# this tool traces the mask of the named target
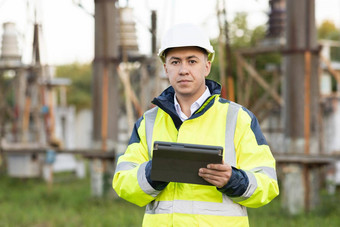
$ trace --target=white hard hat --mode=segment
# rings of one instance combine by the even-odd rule
[[[214,50],[206,33],[199,27],[193,24],[189,24],[185,23],[186,24],[178,24],[169,29],[165,34],[162,40],[161,47],[159,50],[158,55],[164,64],[165,60],[165,56],[164,53],[166,49],[170,48],[181,47],[192,46],[196,46],[202,48],[206,50],[208,54],[208,60],[212,62],[214,58]]]

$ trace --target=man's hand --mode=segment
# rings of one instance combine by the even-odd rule
[[[232,174],[232,168],[230,165],[226,164],[222,163],[224,164],[211,164],[207,165],[207,168],[200,168],[199,171],[198,175],[204,179],[208,182],[214,185],[219,188],[225,186],[228,182]]]

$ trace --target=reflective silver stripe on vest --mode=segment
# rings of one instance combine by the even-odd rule
[[[225,142],[225,148],[224,157],[225,163],[230,165],[234,167],[236,167],[236,154],[234,142],[234,134],[235,134],[238,112],[241,107],[242,106],[233,102],[230,102],[228,109],[226,121]]]
[[[257,167],[253,169],[249,170],[256,173],[261,173],[267,176],[272,179],[276,180],[277,182],[277,178],[276,171],[274,168],[263,166],[259,167]]]
[[[205,215],[228,216],[247,216],[247,211],[245,207],[235,203],[229,199],[226,195],[223,195],[223,202],[221,203],[198,201],[175,200],[173,201],[154,201],[148,204],[146,208],[146,214],[166,214],[177,213],[199,215]]]
[[[145,112],[145,116],[144,114],[145,120],[146,140],[148,148],[149,159],[151,159],[151,153],[153,149],[152,145],[153,131],[154,125],[158,110],[158,107],[155,107]]]
[[[120,171],[130,170],[136,167],[137,165],[138,167],[138,164],[133,162],[120,162],[117,166],[115,172],[116,173]]]
[[[140,166],[137,173],[137,177],[138,183],[141,189],[147,194],[153,197],[155,197],[162,191],[158,191],[153,188],[152,187],[148,182],[146,178],[145,171],[145,169],[147,162],[145,162],[140,165]]]

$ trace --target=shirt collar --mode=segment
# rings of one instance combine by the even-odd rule
[[[207,86],[206,85],[205,91],[191,106],[190,108],[191,112],[191,114],[188,118],[182,111],[180,105],[177,100],[176,95],[175,93],[174,97],[174,105],[177,113],[181,120],[184,121],[188,119],[193,113],[201,107],[206,99],[211,96],[210,90],[209,90]]]

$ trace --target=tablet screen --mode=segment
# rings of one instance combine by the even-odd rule
[[[207,185],[212,185],[198,175],[199,168],[205,167],[209,164],[221,164],[223,159],[223,147],[219,146],[199,145],[195,144],[177,143],[172,142],[154,141],[153,157],[151,175],[151,179],[154,181],[177,182]]]

